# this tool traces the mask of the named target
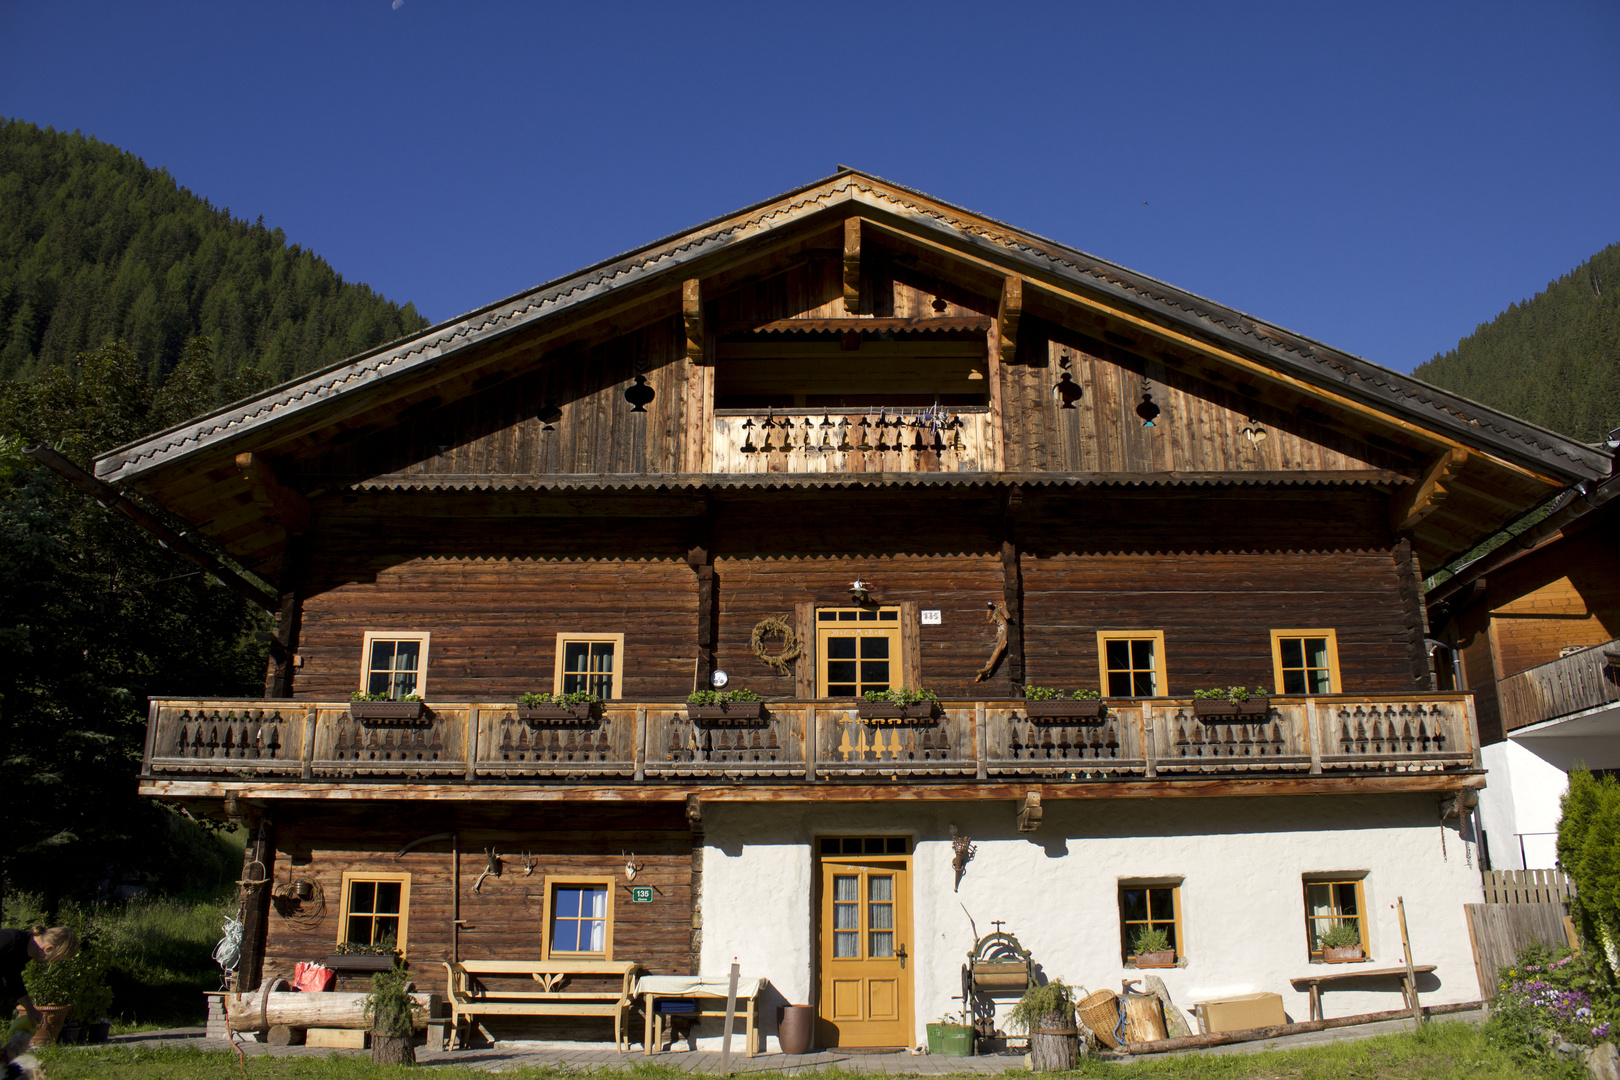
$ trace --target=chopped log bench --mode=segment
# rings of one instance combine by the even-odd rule
[[[446,963],[449,987],[450,1022],[456,1047],[468,1045],[461,1026],[464,1019],[476,1026],[478,1016],[539,1016],[610,1017],[614,1019],[615,1045],[622,1052],[627,1051],[628,1017],[634,1002],[634,987],[639,966],[636,962],[582,961],[521,961],[473,960]],[[492,989],[487,983],[494,980],[531,980],[539,989]],[[608,988],[595,990],[563,989],[574,980],[593,977],[608,984]]]
[[[1343,965],[1349,970],[1330,970],[1290,979],[1295,989],[1308,987],[1310,998],[1311,1021],[1323,1019],[1321,1000],[1322,984],[1369,977],[1398,977],[1404,1002],[1408,1008],[1412,1008],[1416,994],[1415,987],[1408,985],[1406,967],[1370,969],[1349,965]],[[1433,972],[1436,965],[1416,965],[1412,970],[1415,976]]]

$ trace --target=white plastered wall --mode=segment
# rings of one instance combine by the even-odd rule
[[[1477,1000],[1479,989],[1462,905],[1481,901],[1476,847],[1454,822],[1441,824],[1435,794],[1204,799],[1183,798],[1047,802],[1043,825],[1032,835],[1016,832],[1014,802],[889,802],[865,804],[706,804],[702,960],[704,974],[724,974],[735,957],[744,975],[764,976],[787,1003],[815,1005],[814,838],[824,835],[909,835],[913,840],[913,1043],[924,1042],[924,1025],[960,1008],[960,968],[974,939],[969,912],[982,936],[1000,919],[1033,954],[1043,974],[1091,989],[1119,989],[1122,978],[1160,974],[1178,1005],[1258,991],[1279,992],[1291,1020],[1308,1019],[1308,996],[1290,986],[1290,978],[1311,974],[1305,937],[1302,874],[1365,870],[1372,968],[1399,966],[1403,961],[1395,898],[1404,895],[1415,963],[1437,965],[1436,974],[1419,980],[1425,1002]],[[1117,892],[1121,878],[1181,878],[1185,966],[1146,973],[1122,967]],[[1371,990],[1330,990],[1323,996],[1328,1017],[1400,1008],[1397,983],[1386,979]],[[978,844],[958,892],[952,892],[951,824]],[[707,1025],[700,1045],[717,1046],[718,1025]],[[765,1009],[765,1025],[774,1049],[774,1009]]]
[[[1566,725],[1548,725],[1540,734],[1518,735],[1483,748],[1482,761],[1488,773],[1488,785],[1480,794],[1479,813],[1494,869],[1549,869],[1556,865],[1555,834],[1570,770],[1577,768],[1608,769],[1620,767],[1620,740],[1611,735],[1562,735],[1557,732]]]

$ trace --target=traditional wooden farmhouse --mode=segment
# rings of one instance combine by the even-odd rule
[[[1479,817],[1489,866],[1500,869],[1551,869],[1557,865],[1556,830],[1569,771],[1580,767],[1599,772],[1620,770],[1620,502],[1620,476],[1597,483],[1583,482],[1562,493],[1538,522],[1441,581],[1427,596],[1434,637],[1442,646],[1440,672],[1447,682],[1474,692],[1488,788],[1480,793]]]
[[[1105,988],[1154,966],[1180,1003],[1274,990],[1298,1019],[1334,927],[1372,972],[1401,963],[1400,900],[1428,1002],[1469,1001],[1479,993],[1462,907],[1480,894],[1469,806],[1483,776],[1471,695],[1434,689],[1422,577],[1567,484],[1608,475],[1610,456],[1134,272],[858,171],[847,170],[386,346],[97,459],[94,475],[274,584],[277,628],[264,700],[153,700],[140,789],[205,809],[226,805],[256,823],[244,987],[349,943],[394,939],[425,987],[444,990],[444,961],[635,964],[640,975],[766,978],[771,1003],[813,1005],[822,1046],[916,1046],[926,1023],[962,1009],[964,959],[998,925],[1030,951],[1040,977]],[[478,1017],[493,1037],[610,1037],[608,1019]],[[1371,975],[1327,996],[1335,1015],[1399,1007],[1396,981]],[[690,693],[747,689],[764,702],[688,707]],[[577,710],[520,695],[600,696]],[[998,1002],[973,992],[970,1007],[988,1029]],[[911,706],[864,694],[932,690]]]

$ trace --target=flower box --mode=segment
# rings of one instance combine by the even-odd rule
[[[713,705],[687,705],[688,717],[695,726],[713,728],[736,727],[761,727],[765,725],[763,701],[734,701]]]
[[[1100,719],[1104,711],[1104,703],[1099,699],[1058,699],[1050,700],[1025,701],[1023,705],[1028,721],[1040,725],[1055,725],[1074,722],[1092,722]]]
[[[1346,963],[1362,961],[1365,957],[1362,948],[1358,946],[1330,947],[1324,946],[1322,950],[1322,960],[1327,963]]]
[[[405,726],[428,723],[424,718],[424,703],[420,701],[352,701],[349,706],[350,717],[357,722],[379,725],[397,724]]]
[[[323,962],[324,966],[334,971],[357,973],[392,971],[396,960],[390,955],[362,954],[329,954]]]
[[[533,727],[566,727],[579,726],[592,720],[593,703],[588,702],[574,705],[554,704],[545,704],[517,707],[518,717]]]
[[[1246,722],[1269,717],[1270,706],[1269,697],[1256,697],[1244,702],[1234,702],[1224,699],[1198,699],[1193,702],[1193,712],[1196,717],[1215,719],[1220,722],[1219,718],[1232,718]]]
[[[1140,953],[1135,956],[1135,964],[1136,968],[1168,968],[1176,966],[1176,953],[1174,949],[1167,949]]]
[[[932,720],[934,713],[937,703],[932,701],[926,701],[913,704],[906,704],[882,701],[877,702],[862,700],[857,702],[857,716],[863,720],[882,722],[901,722],[911,720]]]
[[[1235,717],[1238,712],[1238,704],[1225,699],[1196,699],[1193,703],[1193,712],[1196,717]]]

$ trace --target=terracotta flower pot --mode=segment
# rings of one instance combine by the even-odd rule
[[[1355,946],[1333,947],[1323,947],[1323,960],[1328,963],[1344,963],[1360,961],[1364,959],[1364,954],[1360,945]]]
[[[815,1023],[815,1012],[813,1007],[805,1005],[790,1005],[782,1007],[778,1027],[778,1039],[783,1054],[801,1055],[811,1053]]]
[[[43,1017],[29,1043],[33,1048],[55,1044],[73,1007],[68,1005],[44,1005],[36,1006]]]
[[[1174,949],[1138,953],[1134,960],[1137,968],[1165,968],[1174,967],[1176,963],[1176,953]]]

